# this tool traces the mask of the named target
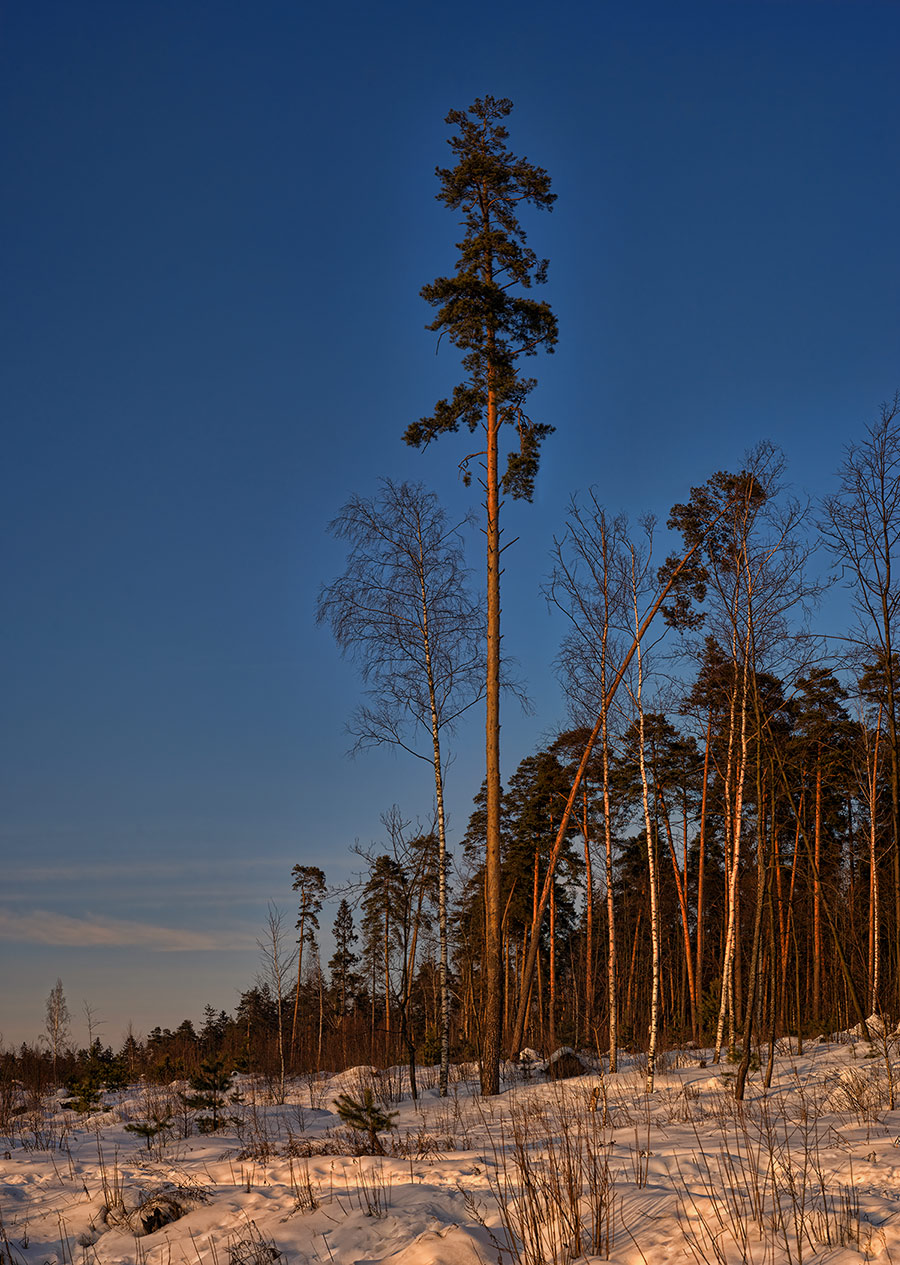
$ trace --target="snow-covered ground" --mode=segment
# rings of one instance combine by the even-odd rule
[[[356,1265],[525,1265],[599,1259],[638,1265],[685,1261],[762,1263],[879,1260],[900,1262],[900,1113],[890,1110],[892,1078],[900,1105],[900,1063],[889,1064],[884,1044],[846,1037],[808,1046],[800,1057],[790,1042],[781,1042],[771,1089],[763,1090],[760,1070],[752,1071],[743,1106],[732,1099],[733,1067],[702,1065],[709,1052],[693,1051],[664,1055],[653,1095],[646,1094],[641,1061],[623,1056],[623,1069],[613,1076],[596,1073],[554,1082],[511,1068],[498,1098],[479,1098],[473,1068],[455,1069],[449,1099],[437,1096],[435,1069],[423,1069],[424,1089],[417,1105],[401,1094],[403,1073],[353,1069],[337,1076],[292,1084],[285,1104],[273,1103],[261,1083],[241,1079],[242,1104],[227,1108],[236,1120],[216,1134],[185,1133],[192,1121],[171,1087],[144,1086],[107,1098],[108,1110],[87,1120],[69,1111],[23,1112],[0,1140],[1,1265],[200,1265]],[[368,1085],[397,1113],[394,1130],[381,1134],[386,1156],[356,1155],[360,1139],[343,1126],[333,1106],[339,1093],[358,1097]],[[171,1107],[173,1129],[148,1142],[124,1128]]]

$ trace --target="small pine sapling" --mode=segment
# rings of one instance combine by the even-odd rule
[[[103,1082],[96,1067],[88,1065],[81,1076],[72,1077],[67,1082],[67,1089],[71,1096],[62,1103],[64,1107],[83,1114],[102,1109],[102,1096]]]
[[[124,1127],[126,1131],[145,1138],[148,1151],[152,1150],[152,1143],[155,1138],[160,1137],[160,1151],[163,1144],[165,1132],[173,1127],[173,1116],[162,1107],[149,1109],[147,1120],[126,1124]]]
[[[366,1087],[360,1100],[355,1100],[345,1093],[333,1102],[340,1118],[346,1126],[358,1133],[367,1135],[368,1145],[366,1153],[384,1155],[384,1148],[378,1136],[378,1132],[395,1128],[393,1122],[398,1113],[386,1111],[376,1103],[372,1089]]]
[[[224,1061],[218,1058],[210,1058],[203,1061],[198,1072],[189,1078],[189,1084],[194,1093],[180,1093],[180,1098],[187,1107],[198,1110],[209,1110],[211,1115],[198,1117],[196,1122],[199,1130],[204,1133],[216,1132],[224,1123],[234,1122],[234,1117],[224,1117],[222,1112],[226,1102],[226,1095],[232,1084],[233,1073],[225,1070]]]
[[[151,1143],[153,1138],[160,1132],[159,1128],[149,1121],[141,1122],[129,1123],[124,1126],[125,1131],[135,1134],[144,1138],[146,1141],[148,1151],[151,1150]]]

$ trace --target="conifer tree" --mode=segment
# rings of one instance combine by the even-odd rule
[[[226,1103],[226,1095],[232,1084],[233,1074],[225,1069],[224,1061],[220,1058],[208,1058],[201,1063],[199,1071],[189,1078],[189,1084],[193,1093],[180,1093],[181,1100],[190,1108],[211,1111],[211,1116],[198,1117],[198,1125],[202,1132],[216,1132],[224,1121],[222,1113]]]
[[[451,399],[439,400],[432,415],[410,425],[403,436],[408,444],[422,448],[439,436],[466,426],[470,432],[483,428],[484,448],[463,460],[467,481],[469,460],[483,457],[487,552],[486,776],[487,782],[485,1009],[481,1084],[483,1094],[498,1093],[503,1002],[502,993],[499,713],[500,669],[500,493],[531,500],[541,444],[553,427],[529,419],[524,404],[536,380],[522,376],[519,361],[542,347],[551,352],[557,340],[557,322],[548,304],[526,297],[522,292],[546,280],[547,264],[529,248],[518,216],[521,203],[549,210],[555,199],[547,172],[505,149],[508,133],[502,122],[512,111],[512,102],[490,96],[477,99],[468,111],[451,110],[445,121],[458,130],[449,142],[457,162],[453,168],[436,168],[441,187],[436,198],[461,216],[465,230],[455,275],[438,278],[423,288],[422,295],[438,312],[428,328],[444,334],[463,352],[464,381],[456,386]],[[515,439],[503,476],[500,472],[500,429],[505,423],[514,429]]]
[[[327,889],[325,875],[320,867],[295,864],[292,870],[293,881],[292,889],[298,893],[298,917],[295,928],[299,931],[297,957],[297,974],[290,1044],[291,1059],[293,1060],[296,1040],[302,976],[303,948],[307,943],[314,952],[318,952],[315,933],[319,928],[318,918]]]
[[[361,1098],[357,1100],[345,1094],[340,1095],[334,1104],[343,1123],[356,1132],[366,1135],[368,1140],[368,1154],[385,1155],[384,1148],[378,1136],[378,1131],[385,1131],[395,1127],[393,1121],[398,1113],[386,1111],[377,1104],[371,1087],[363,1091]]]
[[[396,960],[402,939],[402,912],[407,900],[408,877],[397,860],[387,853],[371,858],[369,877],[363,890],[362,903],[363,915],[362,926],[366,954],[372,977],[373,1041],[376,991],[375,980],[380,973],[383,984],[384,1008],[382,1025],[384,1044],[383,1052],[386,1058],[390,1049],[392,981],[397,968]]]
[[[125,1131],[141,1137],[145,1140],[148,1151],[152,1151],[152,1143],[158,1136],[160,1139],[159,1149],[161,1158],[163,1140],[167,1131],[171,1129],[173,1124],[173,1117],[161,1102],[150,1106],[145,1120],[124,1124]]]
[[[332,928],[332,932],[335,944],[335,951],[328,964],[335,997],[337,1013],[342,1021],[346,1013],[348,994],[358,983],[358,978],[353,969],[358,961],[358,955],[353,952],[352,946],[358,939],[354,926],[352,910],[346,899],[342,897]]]

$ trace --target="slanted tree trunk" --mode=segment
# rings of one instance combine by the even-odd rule
[[[691,546],[677,564],[669,570],[665,581],[643,618],[638,622],[633,640],[602,700],[599,714],[585,746],[550,854],[538,908],[537,920],[539,925],[547,906],[556,866],[564,841],[575,802],[591,755],[598,737],[605,728],[608,710],[642,640],[672,589],[700,547],[703,538]],[[529,987],[537,959],[538,938],[532,937],[525,966],[525,974],[512,1042],[513,1050],[520,1048],[525,1024],[524,999],[528,997]]]
[[[684,820],[684,876],[680,870],[667,809],[662,792],[658,790],[657,796],[662,815],[681,915],[684,961],[687,979],[690,1020],[693,1041],[697,1039],[697,1014],[696,995],[686,886],[687,878],[687,815],[685,809]]]
[[[551,887],[550,904],[550,920],[549,927],[550,933],[549,956],[549,1000],[548,1033],[550,1046],[555,1049],[557,1045],[556,1032],[556,951],[555,943],[556,931],[556,911],[555,888]]]

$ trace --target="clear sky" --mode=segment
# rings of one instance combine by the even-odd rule
[[[509,507],[504,644],[520,660],[536,709],[528,718],[508,704],[502,732],[507,773],[566,715],[551,670],[561,630],[538,594],[570,494],[592,484],[608,508],[659,514],[762,437],[782,445],[798,491],[828,491],[843,450],[900,385],[900,6],[892,0],[658,0],[313,6],[299,1],[35,0],[6,5],[0,35],[2,138],[0,353],[2,567],[0,793],[0,1028],[7,1042],[37,1037],[47,995],[60,975],[83,1042],[82,1000],[96,1009],[105,1041],[198,1017],[205,1003],[230,1010],[254,977],[268,900],[291,913],[290,866],[317,863],[337,883],[355,870],[349,847],[379,842],[381,814],[396,802],[409,818],[431,811],[427,771],[403,755],[346,756],[345,722],[360,696],[357,678],[313,619],[318,586],[340,570],[343,554],[325,527],[350,493],[372,494],[380,475],[424,480],[458,513],[475,501],[455,475],[467,441],[446,438],[423,454],[404,447],[400,435],[458,380],[453,349],[436,347],[419,287],[454,266],[455,217],[435,201],[434,165],[448,162],[446,113],[486,94],[513,99],[510,148],[549,170],[559,199],[552,214],[527,221],[532,246],[552,261],[548,297],[561,322],[558,354],[538,362],[533,416],[552,423],[534,505]],[[451,831],[458,839],[483,772],[479,719],[458,735],[450,778]]]

